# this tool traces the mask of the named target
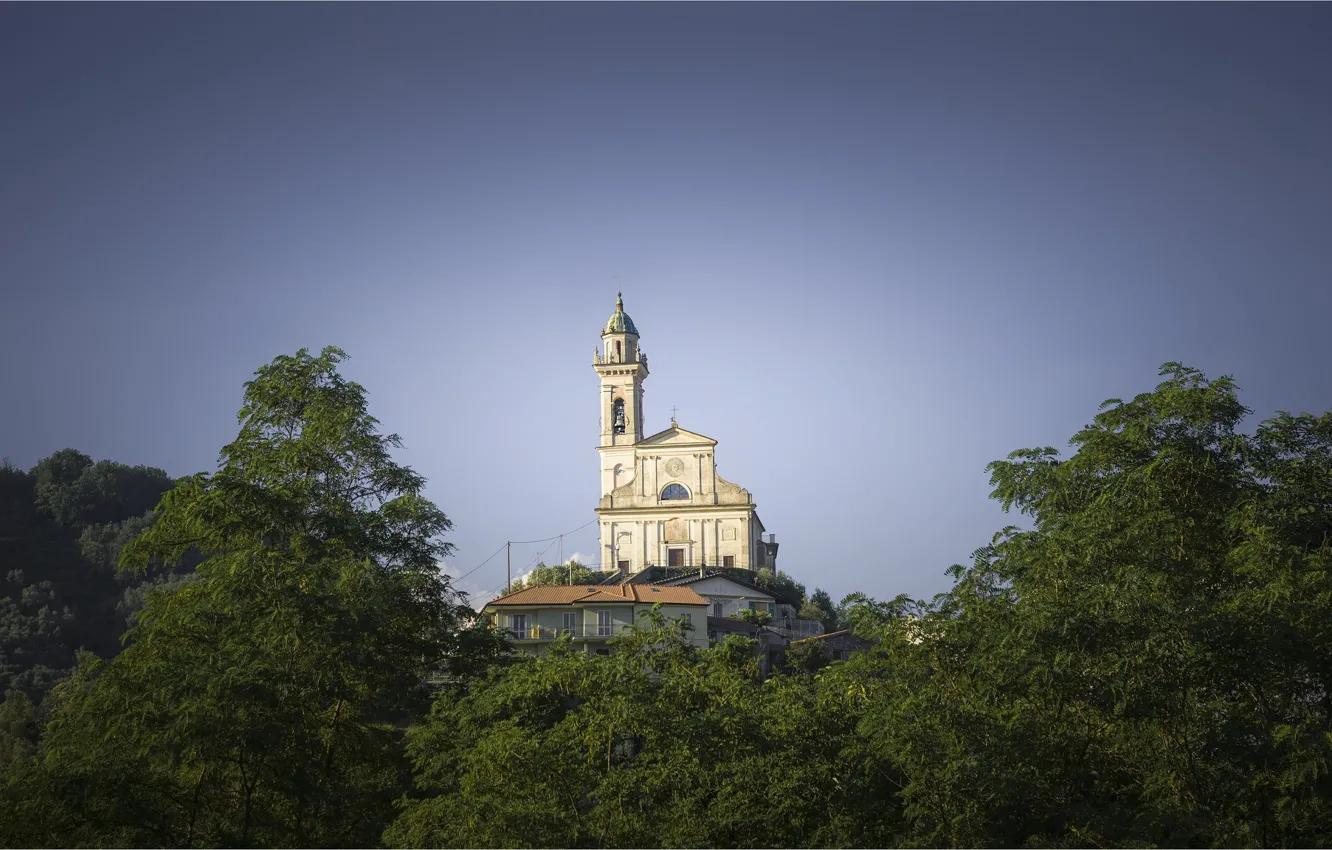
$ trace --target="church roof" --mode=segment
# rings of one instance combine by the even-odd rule
[[[697,445],[702,444],[715,446],[717,441],[706,436],[681,428],[673,421],[670,427],[647,437],[635,445],[639,446],[654,445]]]
[[[577,585],[573,586],[553,585],[526,588],[492,600],[487,606],[500,605],[530,606],[549,605],[629,603],[658,603],[680,605],[707,605],[706,601],[689,587],[658,587],[635,585]]]
[[[616,309],[606,324],[603,334],[616,333],[627,333],[638,335],[638,331],[629,315],[623,311],[622,295],[617,293]]]

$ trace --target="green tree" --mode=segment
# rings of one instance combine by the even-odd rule
[[[331,347],[320,353],[278,357],[246,384],[238,437],[222,450],[217,473],[190,477],[165,496],[157,523],[122,549],[122,565],[141,572],[203,551],[198,579],[170,592],[150,592],[124,652],[109,662],[91,662],[59,691],[44,743],[44,769],[75,818],[45,826],[41,844],[366,846],[375,842],[401,789],[405,768],[393,724],[424,707],[426,677],[457,662],[460,648],[476,649],[460,629],[466,610],[435,564],[451,550],[439,537],[451,523],[421,492],[423,478],[390,458],[400,440],[378,433],[362,388],[337,373],[343,352]]]
[[[808,603],[818,608],[819,615],[809,619],[818,619],[823,623],[824,633],[830,633],[846,628],[842,623],[838,607],[833,602],[827,591],[816,588],[810,596]],[[801,613],[802,618],[805,618],[805,614]]]
[[[830,663],[831,659],[821,640],[807,639],[794,642],[788,646],[785,655],[785,665],[788,670],[795,673],[812,674],[817,672],[825,667]]]
[[[774,594],[783,603],[792,605],[798,608],[805,602],[805,587],[788,574],[780,570],[774,573],[771,568],[762,568],[752,575],[752,580],[755,585]]]
[[[40,721],[36,707],[22,690],[9,690],[0,703],[0,777],[6,777],[25,762],[35,756],[40,732]]]
[[[90,457],[73,449],[63,449],[37,463],[33,470],[38,508],[60,525],[74,527],[113,522],[151,510],[173,485],[173,481],[160,469],[142,466],[133,467],[107,460],[94,463]]]
[[[1238,428],[1246,412],[1230,377],[1209,381],[1197,370],[1166,363],[1160,386],[1127,402],[1114,399],[1071,441],[1076,451],[1064,461],[1050,448],[1019,451],[990,466],[996,499],[1029,515],[1032,529],[1009,528],[976,553],[972,566],[954,568],[955,587],[929,606],[850,599],[852,628],[878,637],[875,647],[839,667],[860,675],[866,708],[859,735],[846,754],[900,772],[911,843],[1002,846],[1111,845],[1322,846],[1332,840],[1330,706],[1332,687],[1332,579],[1332,415],[1277,416],[1248,437]]]
[[[73,666],[76,647],[93,643],[104,644],[114,640],[109,618],[104,623],[98,615],[109,610],[105,604],[119,594],[119,589],[109,577],[100,575],[81,558],[72,532],[56,524],[38,509],[35,476],[9,465],[0,466],[0,577],[0,689],[20,688],[35,702]]]
[[[772,621],[772,616],[769,612],[755,609],[743,609],[730,613],[730,618],[761,626],[769,625]]]
[[[514,583],[513,590],[539,586],[562,585],[599,584],[606,574],[591,570],[576,560],[571,560],[567,563],[548,566],[541,562],[524,578]]]
[[[427,719],[408,734],[420,797],[409,801],[384,839],[389,846],[665,846],[889,846],[894,808],[866,779],[862,766],[841,762],[838,753],[856,727],[847,682],[809,676],[760,678],[752,642],[733,636],[712,649],[695,649],[680,624],[650,612],[625,636],[616,639],[611,657],[587,656],[565,640],[548,653],[514,665],[465,694],[442,696]]]
[[[152,523],[152,508],[172,483],[161,470],[98,460],[68,448],[38,462],[30,473],[7,464],[0,466],[0,563],[5,565],[0,581],[0,687],[19,687],[37,701],[74,666],[77,649],[84,648],[108,656],[118,651],[127,620],[125,598],[143,579],[117,573],[115,559],[119,547]],[[193,565],[185,563],[178,572],[187,573]]]

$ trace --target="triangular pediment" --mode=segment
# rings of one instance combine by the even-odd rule
[[[671,427],[648,437],[636,444],[637,447],[652,446],[679,446],[700,445],[715,446],[717,441],[703,435],[680,428],[676,424]]]

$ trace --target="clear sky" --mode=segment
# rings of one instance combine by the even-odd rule
[[[63,446],[180,475],[214,468],[218,449],[234,436],[243,380],[276,355],[335,343],[352,355],[344,370],[368,388],[372,412],[407,443],[399,458],[429,478],[428,493],[454,521],[455,570],[471,570],[506,541],[545,537],[589,523],[598,497],[598,394],[590,357],[620,289],[653,366],[645,398],[648,433],[667,426],[674,405],[681,425],[717,439],[720,473],[752,491],[787,572],[833,593],[928,596],[949,586],[944,573],[1009,521],[990,500],[985,464],[1023,446],[1063,445],[1105,399],[1151,389],[1166,359],[1236,377],[1257,417],[1281,410],[1323,412],[1332,400],[1328,325],[1332,310],[1332,6],[1325,4],[666,5],[8,4],[0,12],[0,451],[24,468]],[[502,553],[463,584],[482,591],[504,582]],[[564,552],[596,553],[594,527],[566,538]],[[515,574],[546,544],[513,547]]]

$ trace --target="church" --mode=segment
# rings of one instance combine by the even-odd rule
[[[601,569],[627,578],[649,567],[775,569],[777,545],[774,535],[767,535],[750,492],[718,475],[715,456],[716,440],[680,427],[672,416],[670,427],[649,436],[644,436],[643,385],[649,374],[647,357],[639,346],[639,332],[624,308],[621,296],[601,335],[602,345],[595,353],[593,365],[600,383],[600,502],[596,512],[599,516]]]

